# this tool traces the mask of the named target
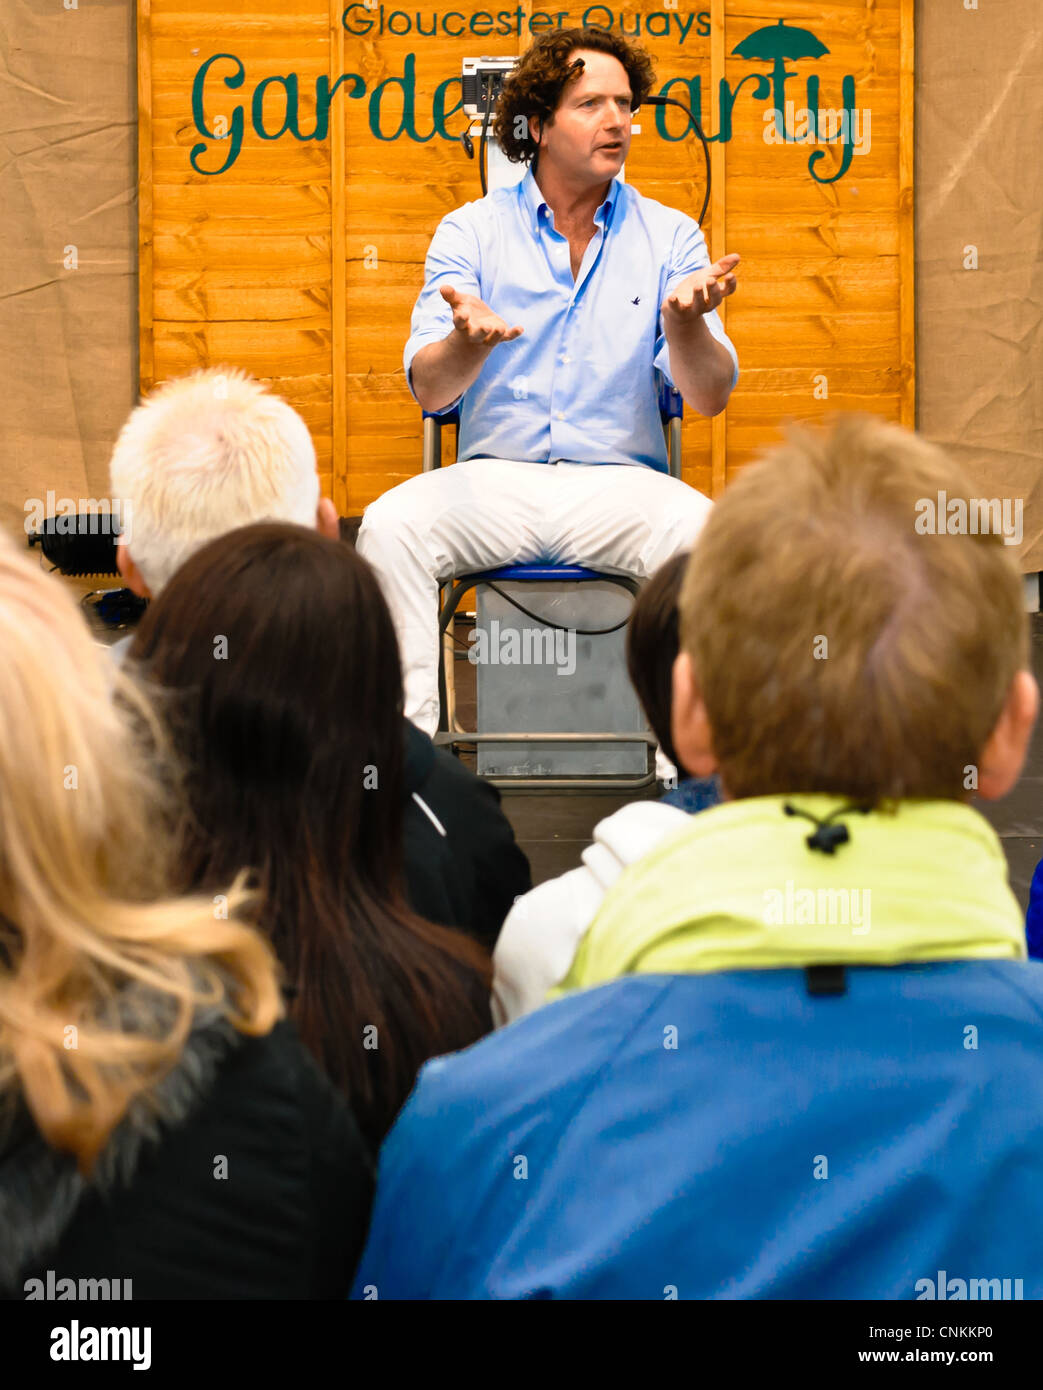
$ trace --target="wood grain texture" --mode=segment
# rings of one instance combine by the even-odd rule
[[[900,422],[909,428],[915,428],[917,423],[915,357],[915,216],[914,189],[915,115],[915,37],[913,17],[907,5],[902,12],[900,48],[899,143],[899,199],[901,359],[903,377]]]
[[[726,244],[727,231],[726,210],[727,189],[726,146],[718,137],[711,149],[711,182],[710,225],[705,229],[710,257],[714,261],[731,249]],[[727,409],[711,420],[710,496],[715,498],[723,492],[727,478]],[[710,63],[711,90],[716,89],[725,75],[726,53],[726,0],[712,0],[711,12]],[[728,303],[723,302],[718,312],[727,332]],[[720,115],[715,127],[705,133],[720,136]],[[684,433],[682,429],[682,445],[684,454]],[[745,270],[740,262],[740,272]]]
[[[138,240],[139,372],[141,393],[149,391],[154,383],[153,275],[154,271],[153,240],[154,206],[153,202],[152,49],[151,0],[138,0],[137,23],[138,151]]]
[[[332,323],[333,342],[332,361],[332,497],[339,514],[348,515],[347,477],[348,471],[348,413],[347,384],[349,327],[346,309],[348,269],[346,249],[347,161],[345,103],[334,103],[330,112],[332,235],[331,239]],[[344,27],[341,21],[343,6],[336,0],[329,0],[329,74],[331,85],[344,70],[345,50]]]
[[[480,195],[477,170],[455,138],[466,124],[449,89],[444,140],[434,131],[433,100],[439,83],[459,72],[461,56],[523,52],[531,36],[448,38],[345,33],[337,0],[267,0],[261,9],[242,0],[138,0],[140,342],[142,387],[200,365],[234,364],[255,372],[300,409],[313,432],[325,483],[341,513],[353,513],[420,468],[421,423],[402,371],[402,354],[430,240],[443,215]],[[708,34],[642,39],[657,62],[657,91],[670,79],[700,80],[702,122],[710,136],[721,127],[720,81],[737,90],[728,142],[712,141],[713,193],[706,230],[712,256],[740,252],[739,291],[726,304],[727,328],[740,357],[740,378],[727,412],[711,422],[686,409],[683,427],[684,479],[712,495],[778,437],[785,420],[819,421],[838,409],[861,409],[912,425],[915,415],[913,259],[913,0],[833,0],[824,7],[784,0],[707,0],[673,13],[646,0],[623,10],[628,31],[652,14],[708,15]],[[754,78],[773,68],[733,52],[755,29],[779,22],[810,29],[829,47],[828,56],[788,61],[784,96],[801,108],[816,76],[821,108],[841,106],[841,76],[854,77],[858,105],[871,112],[872,140],[836,183],[816,183],[807,169],[811,154],[823,151],[822,170],[839,169],[837,145],[769,144],[763,117],[770,103],[753,99]],[[654,110],[644,108],[627,164],[626,178],[648,196],[696,216],[704,194],[703,156],[694,135],[677,142],[658,138]],[[326,139],[260,138],[250,121],[255,90],[264,77],[298,74],[300,132],[315,130],[317,83],[356,73],[366,92],[352,97],[345,82],[330,103]],[[242,147],[226,173],[210,176],[195,171],[189,155],[202,138],[193,121],[192,88],[200,65],[217,53],[236,54],[246,73],[238,89],[222,83],[232,66],[216,67],[202,94],[205,119],[244,117]],[[370,127],[376,87],[387,82],[380,108],[381,130],[390,134],[404,117],[399,80],[415,54],[415,129],[420,139],[377,139]],[[281,121],[281,87],[273,84],[261,108],[269,128]],[[229,143],[209,139],[203,167],[221,163]],[[428,22],[439,6],[416,4],[401,11]],[[665,129],[677,135],[685,118],[671,109]],[[452,6],[468,18],[481,8],[471,3]],[[583,5],[567,11],[577,24]]]

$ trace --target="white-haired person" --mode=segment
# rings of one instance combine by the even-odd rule
[[[118,438],[110,463],[110,482],[129,519],[129,530],[117,552],[119,570],[129,588],[141,597],[156,596],[181,565],[204,544],[232,530],[267,519],[315,527],[334,540],[340,535],[334,503],[321,495],[314,445],[306,423],[292,406],[243,371],[226,367],[202,370],[163,384],[132,411]]]
[[[94,645],[72,598],[61,586],[0,540],[0,1244],[0,1296],[10,1298],[81,1297],[82,1279],[103,1280],[122,1298],[331,1298],[344,1294],[365,1235],[373,1178],[355,1118],[309,1057],[284,1013],[276,961],[266,940],[241,919],[248,898],[237,881],[218,898],[171,896],[171,839],[179,783],[159,723],[139,689]]]
[[[220,365],[162,384],[132,411],[117,440],[110,463],[110,484],[129,524],[117,551],[119,569],[128,587],[141,597],[157,597],[176,571],[203,546],[241,527],[265,521],[286,522],[312,527],[331,540],[340,538],[339,519],[333,503],[321,495],[315,449],[305,421],[287,402],[241,370]],[[402,720],[406,752],[404,851],[408,895],[413,909],[431,921],[468,930],[491,950],[513,899],[531,888],[530,868],[500,807],[499,795],[407,720]],[[124,656],[130,638],[117,644],[117,656]]]

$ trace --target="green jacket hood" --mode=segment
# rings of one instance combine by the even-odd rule
[[[580,946],[570,970],[550,997],[634,973],[688,973],[833,964],[891,965],[960,959],[1025,959],[1024,919],[1008,883],[1006,861],[998,838],[979,812],[959,802],[906,801],[860,814],[845,797],[800,794],[737,800],[702,812],[623,873],[604,900]],[[786,805],[817,820],[846,825],[848,838],[829,854],[806,843],[816,831],[811,819],[785,811]]]

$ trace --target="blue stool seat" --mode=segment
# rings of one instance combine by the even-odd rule
[[[557,565],[550,563],[533,563],[512,565],[454,576],[453,582],[469,586],[490,581],[586,581],[603,580],[607,577],[604,573],[578,566]]]

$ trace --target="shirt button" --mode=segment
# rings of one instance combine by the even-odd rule
[[[557,414],[557,419],[562,420],[565,418],[564,413],[559,411]]]
[[[569,364],[571,360],[569,356],[563,354],[561,360],[563,364]]]

